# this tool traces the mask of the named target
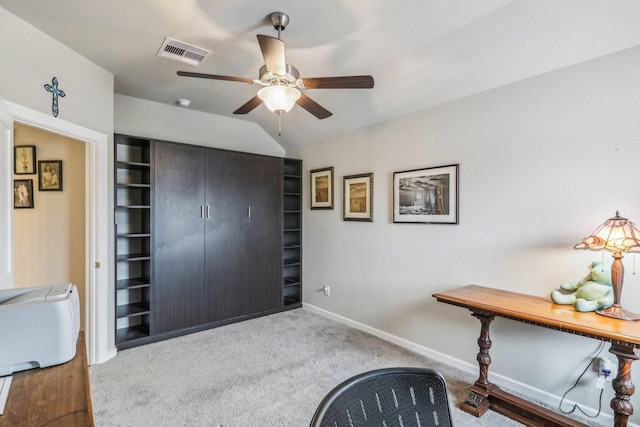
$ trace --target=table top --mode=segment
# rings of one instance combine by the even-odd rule
[[[593,312],[582,313],[577,311],[570,305],[560,305],[553,303],[549,297],[540,297],[474,285],[469,285],[446,292],[432,294],[438,301],[471,309],[488,311],[498,316],[534,324],[554,329],[561,330],[611,342],[617,341],[632,345],[634,347],[640,347],[640,321],[628,321],[611,318],[599,315]]]
[[[51,427],[90,426],[94,425],[90,392],[88,380],[88,370],[84,332],[81,331],[78,338],[76,355],[71,361],[51,367],[39,368],[18,372],[13,375],[13,379],[4,413],[0,418],[0,427],[9,426],[47,426]]]

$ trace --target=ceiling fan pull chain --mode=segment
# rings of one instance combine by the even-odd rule
[[[282,136],[281,129],[281,117],[283,116],[279,115],[278,116],[278,135],[281,136]]]

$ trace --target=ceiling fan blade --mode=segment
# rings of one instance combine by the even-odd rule
[[[268,36],[259,34],[257,36],[264,59],[267,70],[276,75],[287,75],[284,43],[282,40]]]
[[[374,87],[374,80],[372,76],[368,75],[362,75],[360,76],[327,77],[320,77],[304,78],[303,81],[304,86],[308,89],[369,89]]]
[[[263,102],[262,101],[257,95],[256,95],[243,105],[235,111],[234,110],[233,114],[246,114],[250,112]]]
[[[204,78],[209,79],[230,81],[241,82],[252,84],[255,82],[252,79],[237,77],[218,75],[199,73],[189,72],[183,71],[179,71],[176,73],[180,76],[189,77]]]
[[[303,92],[298,100],[297,99],[297,104],[319,119],[324,119],[332,116],[332,113],[330,112],[307,96]]]

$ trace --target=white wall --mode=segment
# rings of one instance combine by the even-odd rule
[[[3,53],[2,62],[0,66],[0,94],[3,99],[51,115],[52,107],[52,95],[44,89],[44,84],[51,84],[53,77],[57,77],[60,89],[67,95],[59,101],[59,118],[108,135],[113,134],[113,75],[0,7],[0,47]]]
[[[115,128],[117,133],[163,140],[225,149],[280,157],[284,157],[284,149],[256,123],[223,117],[175,106],[171,106],[121,95],[115,95]]]
[[[114,76],[108,72],[0,7],[0,49],[3,53],[0,69],[0,100],[12,103],[12,112],[19,108],[21,116],[30,118],[27,123],[52,129],[65,129],[61,133],[68,135],[91,135],[91,144],[95,146],[95,153],[102,153],[105,159],[102,164],[112,164]],[[104,171],[95,171],[89,179],[99,188],[100,192],[92,190],[92,194],[99,194],[104,198],[89,209],[95,211],[96,227],[107,231],[98,236],[92,249],[92,257],[99,256],[96,260],[102,263],[102,269],[90,272],[92,277],[100,277],[98,293],[104,293],[105,286],[110,286],[108,294],[109,304],[113,305],[113,274],[112,261],[113,247],[113,220],[105,220],[105,214],[112,218],[112,209],[105,209],[104,206],[112,206],[112,178],[106,179]],[[94,346],[89,335],[89,359],[98,356],[92,351],[100,346],[103,350],[95,352],[104,355],[109,344],[113,348],[114,335],[113,328],[105,329],[114,323],[112,314],[110,319],[100,323],[104,329],[102,334],[109,342]],[[54,76],[58,79],[60,89],[67,95],[59,100],[59,114],[55,118],[52,113],[52,95],[44,89],[44,84],[50,84]],[[0,189],[0,197],[7,198],[12,187],[3,185]],[[11,155],[11,151],[4,146],[0,150]],[[108,175],[112,176],[110,169]]]
[[[336,176],[336,210],[311,212],[305,199],[304,220],[304,303],[439,353],[451,361],[459,360],[477,373],[477,337],[481,326],[466,310],[436,302],[430,295],[470,283],[545,297],[562,282],[585,277],[589,262],[601,259],[601,253],[572,250],[572,245],[618,211],[640,225],[640,202],[638,187],[640,180],[640,49],[636,48],[427,110],[303,148],[297,153],[304,161],[306,190],[309,170],[333,165]],[[599,342],[502,319],[496,319],[492,326],[492,374],[502,374],[512,387],[519,382],[530,395],[553,402],[573,384]],[[460,225],[392,224],[392,172],[460,163]],[[342,222],[342,175],[374,172],[374,223]],[[622,301],[625,307],[640,312],[640,279],[632,274],[633,255],[625,256],[627,271]],[[568,397],[597,408],[597,391],[592,384],[595,374],[589,371],[589,383]],[[608,413],[612,391],[607,388],[602,409]],[[322,286],[331,285],[331,297],[323,296]],[[640,366],[635,366],[634,381],[639,384]]]
[[[52,95],[44,89],[44,84],[51,84],[52,77],[57,77],[60,89],[67,95],[59,100],[59,116],[55,119],[61,129],[73,129],[73,133],[107,135],[106,146],[96,150],[98,165],[113,165],[114,101],[114,76],[39,30],[0,7],[0,50],[2,54],[0,65],[0,103],[6,101],[20,107],[21,111],[35,111],[30,116],[44,115],[49,122],[52,118]],[[118,101],[118,132],[195,144],[207,145],[208,141],[216,141],[214,146],[277,156],[285,154],[280,146],[249,122],[218,117],[130,98],[115,96]],[[91,242],[93,250],[99,246],[106,255],[97,259],[102,265],[100,271],[107,271],[107,278],[97,291],[106,295],[107,316],[98,320],[96,327],[102,331],[108,342],[98,342],[102,355],[114,354],[114,321],[113,202],[113,169],[108,166],[108,177],[103,180],[101,175],[95,177],[96,185],[102,190],[90,192],[100,196],[96,206],[99,225],[107,222],[108,231]],[[12,186],[4,185],[0,189],[1,207],[12,200]],[[11,150],[3,135],[0,139],[0,153],[4,159],[11,155]],[[3,258],[2,267],[13,254],[6,254],[3,245],[0,254]],[[12,221],[11,212],[2,212],[0,219]],[[95,300],[101,307],[105,305],[102,300]],[[10,225],[4,224],[1,229],[10,229]],[[4,174],[0,183],[7,184]],[[12,286],[0,282],[0,287]],[[89,161],[96,161],[91,153]],[[104,214],[108,216],[107,221],[103,221]],[[88,356],[92,359],[91,347]]]

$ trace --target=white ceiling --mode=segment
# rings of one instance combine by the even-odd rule
[[[0,0],[0,6],[13,13],[114,74],[116,93],[172,105],[180,98],[190,99],[192,109],[257,123],[286,149],[308,143],[552,71],[640,44],[640,0],[423,0],[278,0],[118,0],[98,1],[76,0]],[[267,17],[277,11],[288,13],[291,21],[282,35],[286,48],[286,61],[300,70],[301,78],[370,74],[375,78],[375,88],[368,90],[323,89],[309,90],[305,93],[334,114],[331,118],[319,120],[298,106],[282,118],[283,134],[278,137],[276,116],[261,105],[246,116],[232,115],[234,111],[255,95],[259,87],[242,83],[178,77],[178,70],[235,76],[256,79],[263,60],[255,34],[278,36]],[[166,36],[213,51],[212,55],[198,67],[155,56]]]

